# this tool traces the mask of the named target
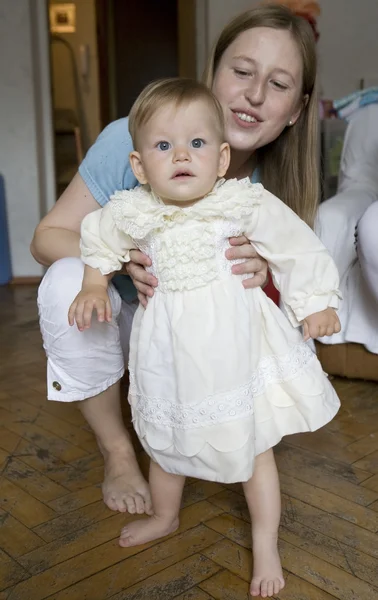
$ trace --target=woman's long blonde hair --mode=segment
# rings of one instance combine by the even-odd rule
[[[258,27],[266,27],[289,31],[297,45],[303,62],[303,81],[302,94],[303,108],[299,118],[295,125],[286,127],[277,139],[265,146],[256,150],[256,161],[259,171],[261,183],[271,192],[278,196],[299,216],[311,226],[313,225],[319,199],[318,146],[318,122],[317,63],[314,34],[309,24],[285,7],[271,4],[257,7],[240,15],[224,28],[210,55],[204,77],[205,82],[211,89],[216,71],[223,53],[243,31]]]

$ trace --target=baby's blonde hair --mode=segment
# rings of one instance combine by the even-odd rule
[[[138,143],[138,133],[141,127],[145,125],[158,110],[165,106],[172,104],[176,107],[188,104],[195,101],[202,100],[208,105],[214,117],[214,124],[218,131],[221,141],[224,141],[224,118],[222,109],[220,103],[208,87],[203,83],[187,78],[167,78],[153,82],[146,87],[137,98],[132,107],[129,116],[129,130],[136,150]]]

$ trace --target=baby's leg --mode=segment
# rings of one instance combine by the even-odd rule
[[[250,588],[250,592],[252,596],[270,597],[279,592],[285,584],[277,546],[281,507],[280,488],[278,475],[272,448],[262,454],[257,456],[255,462],[255,468],[252,478],[243,485],[252,523],[253,559],[253,575]]]
[[[183,488],[185,481],[185,477],[178,475],[170,474],[163,471],[159,465],[151,460],[149,481],[154,514],[147,518],[134,521],[122,528],[119,544],[124,547],[139,545],[144,544],[155,539],[171,534],[179,527],[179,514]]]

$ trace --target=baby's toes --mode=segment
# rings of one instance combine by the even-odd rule
[[[250,594],[253,596],[258,596],[260,595],[261,587],[261,580],[253,579],[252,580],[250,588]]]
[[[267,584],[267,596],[269,597],[273,596],[274,590],[274,581],[268,581]]]

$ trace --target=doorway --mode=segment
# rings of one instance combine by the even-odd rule
[[[95,0],[75,0],[63,3],[59,0],[48,0],[50,32],[50,54],[54,141],[57,196],[61,194],[72,179],[87,150],[94,142],[101,130],[96,27],[96,11]]]
[[[152,81],[160,78],[177,76],[196,77],[196,0],[134,0],[126,2],[122,0],[96,0],[98,53],[100,76],[100,110],[102,128],[115,119],[127,116],[134,101],[143,88]]]
[[[50,51],[56,191],[58,198],[73,178],[82,159],[103,128],[110,122],[127,115],[135,99],[145,85],[158,78],[174,76],[196,77],[196,0],[88,0],[76,0],[62,3],[62,0],[47,0],[50,16]]]

